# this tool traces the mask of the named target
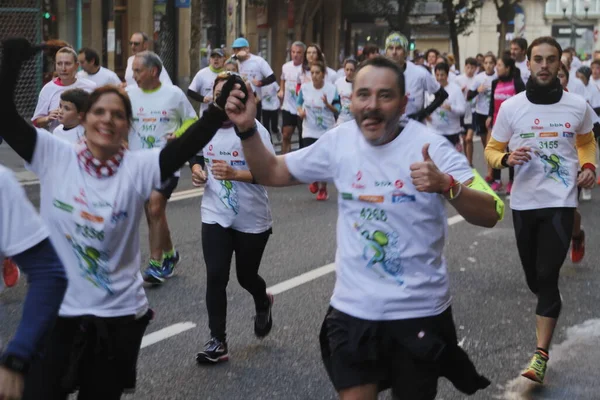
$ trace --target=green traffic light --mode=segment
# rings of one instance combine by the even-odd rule
[[[51,14],[47,12],[43,14],[43,17],[46,19],[50,19],[51,15]]]
[[[414,50],[415,48],[416,47],[414,42],[411,42],[410,45],[410,50]]]

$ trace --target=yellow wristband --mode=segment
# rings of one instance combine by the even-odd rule
[[[490,195],[494,198],[496,211],[500,222],[503,218],[505,209],[505,204],[495,191],[494,192],[484,179],[481,176],[475,168],[473,171],[474,177],[472,181],[468,186],[469,188],[486,193]]]

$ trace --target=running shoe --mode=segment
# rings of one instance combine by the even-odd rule
[[[148,283],[157,285],[163,283],[166,279],[163,273],[163,269],[162,265],[157,265],[152,259],[148,265],[147,269],[144,272],[143,276],[143,280]]]
[[[585,201],[590,201],[592,198],[592,193],[591,189],[589,189],[583,188],[581,192],[581,199]]]
[[[498,181],[493,181],[490,186],[493,191],[497,193],[503,188],[503,187],[502,183]]]
[[[309,190],[312,194],[316,194],[319,190],[319,187],[317,182],[314,182],[309,185]]]
[[[328,193],[326,188],[323,188],[319,190],[316,198],[319,201],[324,201],[328,200]]]
[[[14,286],[18,283],[20,276],[20,270],[16,264],[13,260],[9,258],[5,258],[3,262],[3,277],[4,285],[9,288]]]
[[[578,263],[584,258],[585,252],[585,234],[582,229],[579,237],[572,237],[571,252],[571,261],[574,263]]]
[[[180,260],[180,256],[178,252],[179,251],[175,251],[173,256],[169,257],[165,257],[163,258],[162,267],[162,273],[165,278],[171,278],[174,274],[175,268],[178,263]]]
[[[218,339],[213,336],[205,345],[203,351],[197,353],[196,358],[196,362],[199,364],[215,364],[229,360],[227,343]]]
[[[547,366],[548,358],[540,353],[539,351],[536,351],[530,363],[528,368],[525,369],[521,375],[524,377],[541,384],[543,383]]]
[[[509,181],[506,188],[506,195],[510,195],[512,190],[513,182],[511,181]]]
[[[259,338],[263,338],[267,336],[270,332],[272,328],[272,308],[274,301],[274,297],[271,293],[267,293],[269,304],[267,309],[263,311],[257,311],[254,321],[254,327],[255,335]]]

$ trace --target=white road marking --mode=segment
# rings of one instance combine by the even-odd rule
[[[144,336],[142,341],[141,348],[145,348],[161,341],[196,327],[196,324],[191,322],[185,322],[172,325],[157,331]]]
[[[277,295],[329,274],[335,271],[335,264],[332,263],[312,270],[290,279],[277,284],[271,287],[267,288],[267,292]],[[189,322],[172,325],[156,332],[144,336],[142,343],[142,348],[149,346],[193,328],[197,325]],[[205,191],[202,189],[194,189],[183,192],[179,192],[177,196],[174,194],[170,201],[176,201],[188,198],[200,196]],[[456,215],[447,219],[449,226],[465,220],[461,215]]]
[[[169,200],[169,202],[173,202],[191,198],[202,196],[204,193],[204,189],[202,188],[198,188],[196,189],[192,189],[183,191],[175,192],[174,192]]]

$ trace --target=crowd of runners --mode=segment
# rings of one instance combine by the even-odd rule
[[[337,227],[336,284],[320,334],[322,360],[340,399],[376,400],[378,391],[390,388],[396,398],[434,399],[439,377],[446,377],[463,393],[472,394],[489,386],[489,379],[480,375],[458,343],[453,320],[444,249],[447,201],[470,224],[491,228],[505,215],[503,198],[510,199],[517,248],[528,287],[537,298],[535,330],[537,337],[532,359],[521,375],[541,384],[544,379],[552,337],[561,309],[558,275],[567,254],[576,263],[585,255],[585,235],[577,208],[579,197],[589,200],[596,181],[596,133],[600,133],[600,56],[584,65],[572,49],[564,49],[552,38],[514,39],[504,54],[487,53],[467,58],[458,69],[453,56],[434,49],[410,54],[408,38],[398,32],[388,35],[383,49],[371,44],[332,69],[319,45],[295,42],[290,45],[288,62],[275,72],[266,60],[252,53],[249,42],[241,36],[232,43],[230,53],[218,48],[209,52],[209,66],[197,72],[186,92],[173,84],[159,57],[149,50],[149,37],[141,31],[130,36],[131,54],[123,80],[101,65],[96,49],[33,45],[22,39],[4,40],[0,68],[0,108],[5,126],[1,136],[40,179],[41,203],[39,217],[10,171],[0,165],[0,253],[5,287],[15,286],[22,270],[29,278],[22,322],[0,356],[0,399],[64,399],[77,390],[79,399],[116,399],[135,388],[136,366],[142,338],[153,315],[143,285],[163,285],[176,273],[180,255],[172,241],[165,208],[180,179],[180,169],[189,164],[193,185],[205,187],[201,209],[202,250],[206,267],[206,303],[210,335],[195,361],[203,365],[228,361],[226,291],[234,252],[238,283],[251,294],[255,305],[254,332],[261,339],[272,331],[274,300],[258,270],[272,230],[273,220],[266,187],[305,184],[318,201],[329,200],[328,184],[336,185],[339,217]],[[30,122],[17,113],[14,98],[21,66],[39,53],[54,51],[55,77],[43,87]],[[149,228],[150,260],[141,260],[139,223],[144,214]],[[479,140],[488,168],[481,176],[472,164]],[[501,170],[509,169],[508,180],[503,183]],[[295,134],[299,147],[292,152]],[[196,111],[189,99],[201,104]],[[274,143],[282,145],[277,156]]]

